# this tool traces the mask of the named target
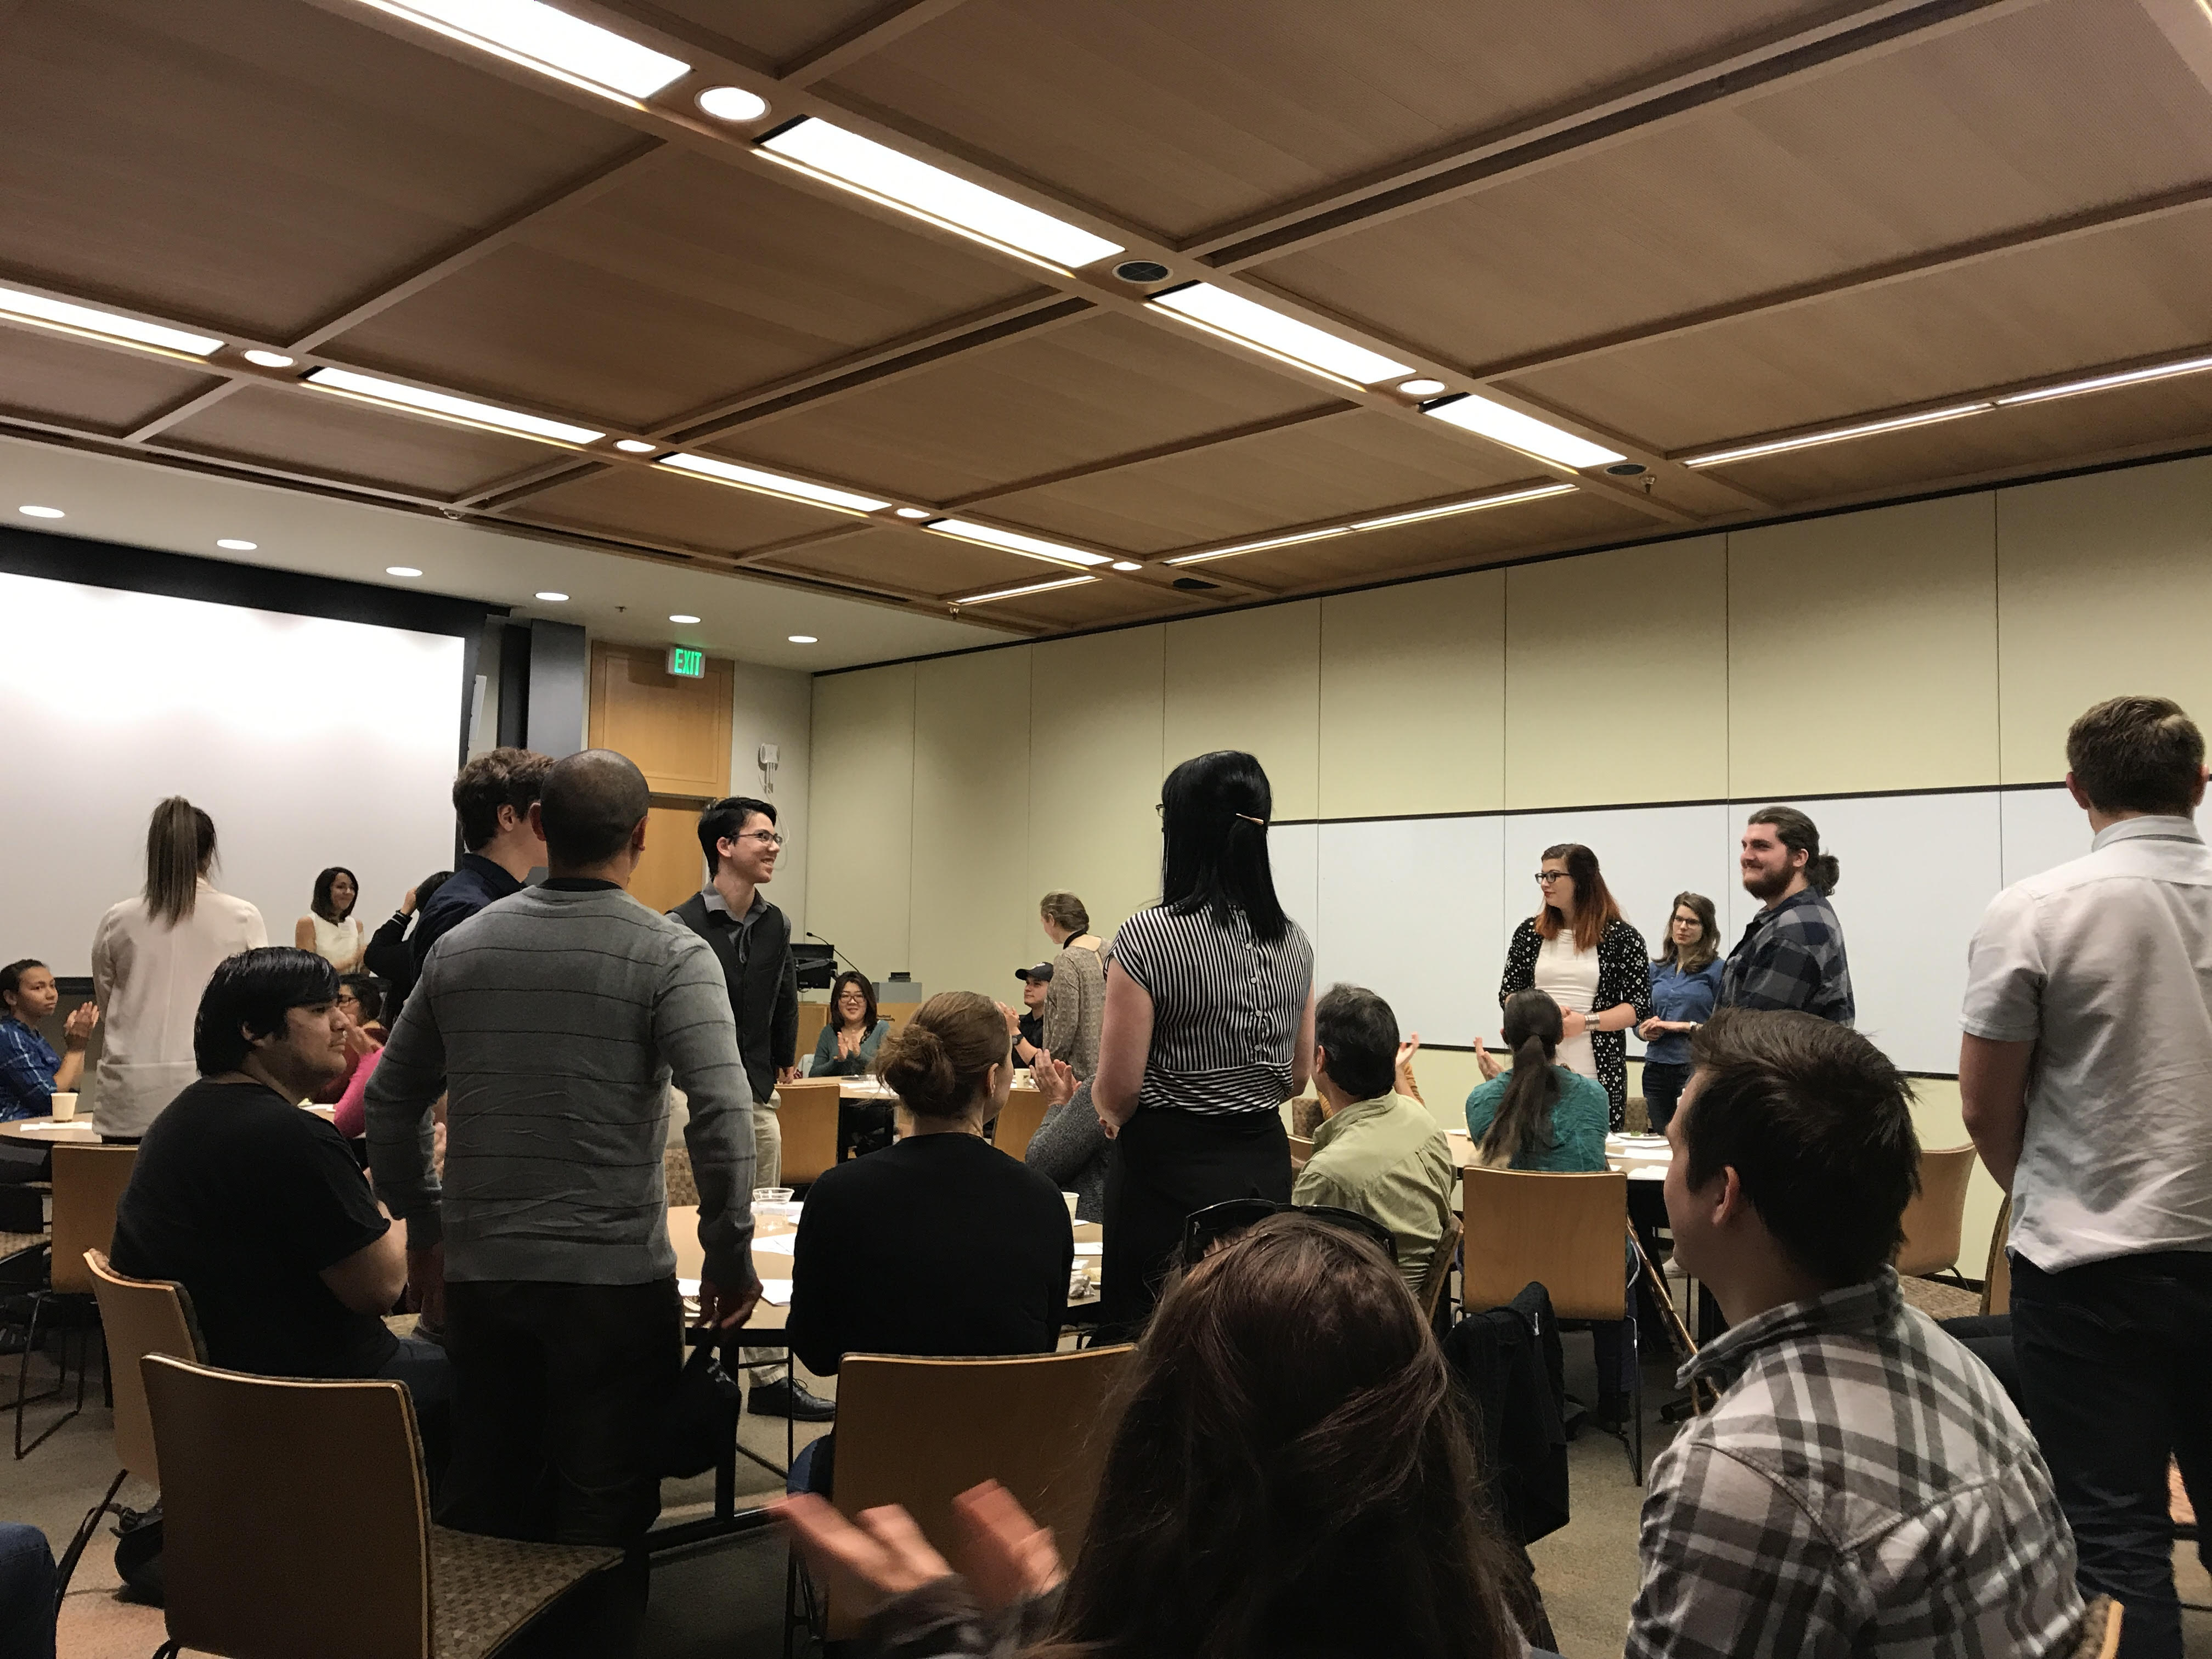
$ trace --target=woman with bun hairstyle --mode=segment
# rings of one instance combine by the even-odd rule
[[[881,1045],[876,1068],[897,1097],[900,1137],[890,1148],[831,1167],[809,1188],[796,1237],[787,1334],[793,1353],[816,1376],[835,1376],[848,1352],[936,1356],[988,1356],[1051,1352],[1065,1315],[1073,1249],[1070,1216],[1055,1185],[983,1139],[983,1127],[1005,1107],[1013,1073],[1007,1032],[997,1003],[975,992],[936,994]],[[811,1473],[794,1468],[793,1489],[828,1491],[830,1452],[815,1452]]]
[[[1651,1016],[1649,954],[1643,936],[1624,919],[1602,877],[1595,852],[1579,843],[1562,843],[1544,849],[1534,878],[1540,894],[1538,911],[1518,926],[1512,936],[1498,994],[1501,1006],[1516,992],[1533,988],[1547,993],[1559,1007],[1563,1021],[1558,1063],[1601,1085],[1609,1099],[1609,1123],[1616,1131],[1624,1126],[1626,1103],[1626,1031]]]

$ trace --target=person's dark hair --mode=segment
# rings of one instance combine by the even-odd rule
[[[423,878],[415,888],[416,900],[416,914],[418,917],[426,911],[433,896],[455,873],[451,870],[441,870]]]
[[[1258,759],[1243,751],[1220,750],[1188,759],[1170,773],[1162,786],[1163,853],[1162,903],[1176,914],[1206,913],[1224,927],[1241,912],[1255,939],[1266,944],[1283,939],[1289,927],[1273,883],[1267,842],[1273,793]]]
[[[981,1109],[990,1066],[1009,1062],[1012,1039],[996,1002],[973,992],[945,992],[931,996],[880,1048],[875,1069],[911,1113],[932,1118],[957,1118]]]
[[[1316,1006],[1316,1041],[1326,1052],[1325,1074],[1355,1101],[1366,1101],[1389,1092],[1395,1085],[1399,1029],[1393,1010],[1381,996],[1364,988],[1339,983],[1320,998]]]
[[[873,984],[864,974],[849,969],[840,973],[834,981],[830,997],[829,1026],[833,1034],[843,1029],[838,1003],[848,983],[858,986],[865,998],[866,1012],[860,1030],[863,1036],[873,1030],[878,1018],[877,996]]]
[[[2185,817],[2193,813],[2207,750],[2201,731],[2176,702],[2163,698],[2124,696],[2100,702],[2082,714],[2069,730],[2065,750],[2070,773],[2092,805],[2106,812],[2125,811]]]
[[[1710,964],[1718,955],[1718,933],[1715,902],[1709,897],[1686,890],[1676,895],[1669,906],[1662,949],[1655,960],[1659,963],[1673,962],[1685,974],[1694,974]],[[1676,909],[1690,908],[1698,917],[1701,931],[1698,942],[1684,952],[1674,943],[1671,932]]]
[[[537,800],[550,861],[572,869],[600,865],[620,852],[650,809],[650,788],[641,771],[628,757],[611,750],[585,750],[562,758],[548,769]]]
[[[335,925],[350,915],[359,902],[360,884],[353,872],[343,866],[331,866],[322,871],[315,880],[311,907],[316,915]],[[354,885],[355,896],[343,911],[336,911],[332,896],[335,880],[340,875],[345,876]]]
[[[148,831],[144,899],[153,921],[172,927],[194,914],[198,883],[213,866],[217,854],[216,829],[209,815],[179,795],[163,799],[154,810]]]
[[[276,1036],[285,1031],[289,1009],[331,1004],[337,1000],[340,981],[335,969],[321,956],[289,946],[256,948],[231,957],[218,963],[199,1001],[194,1028],[194,1056],[198,1073],[205,1078],[238,1070],[252,1050],[251,1038]]]
[[[499,833],[498,812],[501,806],[510,807],[520,818],[539,797],[544,778],[553,763],[550,757],[526,748],[500,747],[470,760],[459,770],[451,792],[465,848],[477,852]]]
[[[13,1014],[15,1007],[13,1000],[20,992],[22,975],[29,969],[46,967],[46,963],[36,959],[26,958],[11,963],[0,969],[0,1018]]]
[[[359,1023],[364,1025],[379,1020],[381,1012],[382,991],[380,981],[373,975],[363,973],[349,973],[340,976],[340,985],[353,994],[360,1007]]]
[[[1679,1115],[1689,1188],[1697,1191],[1730,1166],[1768,1231],[1798,1265],[1832,1286],[1864,1281],[1892,1259],[1902,1240],[1901,1216],[1918,1187],[1919,1148],[1911,1118],[1910,1084],[1865,1035],[1805,1012],[1718,1010],[1692,1038],[1692,1061],[1698,1080]]]
[[[1808,883],[1825,896],[1835,890],[1839,878],[1839,863],[1833,855],[1821,852],[1818,828],[1806,814],[1794,808],[1778,805],[1757,811],[1746,819],[1747,824],[1767,823],[1773,826],[1778,839],[1790,851],[1804,851],[1808,855],[1804,871]]]
[[[1562,1012],[1555,1000],[1546,992],[1531,988],[1512,993],[1503,1006],[1503,1032],[1514,1060],[1503,1097],[1478,1150],[1487,1164],[1507,1166],[1526,1148],[1549,1150],[1555,1139],[1551,1115],[1563,1091],[1553,1066],[1563,1032]]]
[[[1170,1283],[1133,1363],[1092,1513],[1043,1654],[1142,1659],[1323,1652],[1421,1655],[1425,1659],[1501,1659],[1521,1650],[1513,1608],[1527,1606],[1523,1576],[1476,1503],[1481,1483],[1450,1370],[1400,1273],[1371,1241],[1293,1211],[1268,1217]]]
[[[755,814],[764,816],[772,826],[777,823],[777,811],[772,803],[750,797],[732,796],[714,802],[702,811],[696,827],[710,877],[720,868],[719,842],[724,838],[735,839],[744,831],[747,818]]]
[[[1073,937],[1078,937],[1090,931],[1090,921],[1087,908],[1079,896],[1061,890],[1045,894],[1040,902],[1040,914]]]
[[[1563,860],[1575,890],[1572,936],[1576,950],[1582,952],[1595,948],[1607,928],[1622,915],[1602,876],[1595,854],[1591,848],[1578,843],[1561,843],[1544,849],[1541,860]],[[1547,901],[1541,902],[1534,921],[1539,936],[1547,940],[1555,938],[1565,923],[1561,913]]]

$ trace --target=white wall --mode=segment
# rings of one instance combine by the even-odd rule
[[[786,842],[770,896],[790,919],[796,939],[806,927],[812,701],[812,678],[805,672],[734,663],[730,786],[732,793],[755,793],[775,803]],[[757,764],[758,747],[770,742],[779,746],[779,767],[774,774],[764,775]]]

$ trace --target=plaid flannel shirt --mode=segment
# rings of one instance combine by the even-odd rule
[[[1893,1271],[1875,1279],[1772,1310],[1724,1333],[1681,1369],[1682,1382],[1701,1375],[1725,1390],[1713,1411],[1691,1422],[1654,1463],[1640,1530],[1644,1577],[1626,1648],[1630,1659],[1703,1659],[1706,1656],[1841,1659],[1908,1654],[1914,1659],[2036,1659],[2068,1651],[2083,1623],[2073,1539],[2033,1437],[1990,1371],[1923,1315],[1903,1304]]]
[[[53,1082],[60,1059],[37,1030],[11,1015],[0,1018],[0,1121],[45,1115],[52,1110]]]
[[[1800,1010],[1846,1026],[1854,1024],[1855,1006],[1842,929],[1833,909],[1818,889],[1809,885],[1794,896],[1754,915],[1724,965],[1717,1005],[1758,1010]]]

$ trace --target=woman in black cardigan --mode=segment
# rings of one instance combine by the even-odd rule
[[[1541,900],[1537,915],[1518,925],[1510,943],[1499,992],[1500,1005],[1516,991],[1536,988],[1553,995],[1565,1016],[1558,1062],[1600,1081],[1609,1097],[1611,1127],[1618,1132],[1624,1126],[1626,1098],[1625,1032],[1651,1014],[1649,953],[1642,935],[1625,920],[1604,882],[1595,852],[1581,844],[1560,844],[1545,850],[1537,878]],[[1494,1075],[1495,1063],[1478,1049],[1485,1075]]]

